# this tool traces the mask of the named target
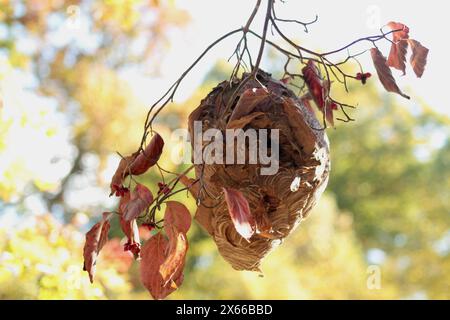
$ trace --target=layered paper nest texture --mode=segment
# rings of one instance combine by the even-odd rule
[[[189,130],[193,147],[195,142],[194,131],[194,121],[201,121],[202,131],[214,128],[223,132],[227,129],[266,129],[270,130],[278,129],[279,141],[271,141],[268,145],[270,150],[278,145],[279,155],[278,170],[276,174],[268,175],[261,174],[261,168],[268,166],[260,163],[252,164],[210,164],[200,163],[195,165],[195,173],[200,182],[199,204],[195,218],[207,231],[215,241],[221,255],[237,270],[260,271],[260,264],[269,251],[278,245],[306,218],[327,185],[330,167],[328,139],[315,115],[301,103],[297,96],[282,82],[274,79],[267,73],[260,71],[255,78],[244,81],[246,74],[240,79],[222,82],[207,95],[189,117]],[[230,188],[240,191],[249,203],[251,211],[257,225],[257,232],[248,240],[244,239],[236,230],[231,219],[223,193],[223,188]],[[236,147],[233,152],[237,154],[249,150],[240,150]],[[209,143],[205,140],[202,145],[203,151]]]

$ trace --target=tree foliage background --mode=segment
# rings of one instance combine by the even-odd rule
[[[148,299],[148,294],[139,283],[136,263],[122,250],[120,237],[109,242],[100,256],[97,282],[92,286],[82,271],[82,248],[85,232],[89,227],[88,218],[99,218],[104,208],[114,207],[114,200],[106,197],[109,180],[120,158],[114,151],[127,153],[135,150],[139,142],[147,107],[134,93],[124,75],[131,69],[149,77],[157,75],[172,32],[183,27],[195,18],[177,7],[175,1],[108,0],[100,1],[2,0],[0,7],[0,299]],[[219,255],[212,240],[195,223],[189,234],[191,243],[184,284],[171,299],[318,299],[449,298],[450,268],[449,250],[450,244],[450,119],[422,102],[401,106],[394,97],[378,91],[369,81],[368,87],[352,86],[350,98],[361,105],[353,115],[357,120],[328,131],[331,143],[332,169],[329,187],[311,216],[299,229],[268,257],[263,265],[264,277],[254,273],[234,271]],[[228,76],[232,66],[220,60],[188,100],[176,102],[163,112],[156,129],[169,141],[171,130],[186,127],[187,116],[214,85]],[[373,266],[380,271],[380,287],[370,287]],[[195,203],[183,194],[178,197],[194,211]],[[177,168],[164,153],[162,161],[167,169]],[[143,179],[157,183],[158,176],[149,172]],[[276,59],[269,55],[273,71],[279,70]]]

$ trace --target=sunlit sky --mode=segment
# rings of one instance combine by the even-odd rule
[[[449,4],[445,1],[428,1],[426,6],[423,2],[407,1],[371,0],[321,1],[309,2],[297,0],[288,0],[283,4],[279,0],[276,6],[279,17],[308,21],[319,15],[319,21],[310,27],[310,32],[306,35],[300,26],[293,24],[283,24],[283,30],[303,45],[313,49],[322,51],[335,49],[363,36],[378,34],[381,27],[390,21],[400,21],[409,26],[411,37],[417,39],[430,49],[428,66],[422,79],[416,79],[411,69],[405,77],[399,72],[395,73],[399,86],[412,97],[412,101],[402,101],[403,104],[412,106],[418,102],[425,102],[436,110],[450,115],[448,107],[450,100],[446,90],[442,90],[446,61],[448,43],[442,38],[443,34],[440,29],[447,19]],[[191,21],[185,29],[171,32],[170,37],[171,47],[160,67],[162,78],[142,78],[130,72],[127,77],[135,91],[146,103],[150,103],[172,83],[212,41],[229,31],[244,25],[256,1],[244,0],[178,0],[178,5],[190,13]],[[207,56],[186,79],[178,92],[176,100],[181,101],[189,96],[202,81],[204,76],[219,59],[226,59],[232,54],[239,35],[236,35],[215,48]],[[265,9],[265,0],[252,28],[260,33]],[[374,71],[369,55],[365,55],[361,61],[368,71]],[[251,41],[251,49],[256,55],[259,45],[257,41]],[[370,44],[366,44],[356,47],[354,53],[368,48]],[[271,39],[279,40],[279,38],[269,35]],[[267,60],[261,66],[267,68]],[[388,46],[383,47],[388,54]],[[400,96],[394,99],[404,100]],[[150,94],[148,88],[152,88]]]

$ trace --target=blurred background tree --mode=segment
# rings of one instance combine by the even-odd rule
[[[124,68],[140,68],[145,73],[153,73],[158,65],[158,60],[166,45],[166,36],[170,28],[183,26],[189,20],[186,12],[176,9],[174,1],[145,1],[137,0],[115,1],[46,1],[1,1],[0,6],[0,17],[2,36],[0,41],[3,69],[21,70],[21,74],[6,75],[4,82],[17,81],[14,77],[25,77],[26,88],[16,88],[13,92],[3,89],[4,100],[12,99],[11,104],[23,105],[23,113],[9,116],[23,117],[22,122],[40,121],[49,128],[42,129],[47,136],[56,135],[52,119],[45,117],[43,109],[31,120],[28,114],[44,104],[46,109],[51,108],[44,102],[38,103],[37,99],[47,98],[52,100],[54,110],[48,111],[63,117],[67,142],[73,147],[62,155],[55,154],[51,160],[55,166],[65,162],[61,171],[62,176],[49,182],[45,176],[36,177],[29,192],[36,190],[43,191],[42,195],[50,211],[54,205],[62,206],[65,213],[74,213],[66,204],[65,197],[66,185],[71,182],[72,176],[83,172],[83,160],[87,154],[95,154],[99,160],[99,169],[104,168],[106,156],[119,146],[126,146],[120,150],[126,153],[136,147],[130,141],[137,141],[141,133],[136,123],[145,113],[145,107],[134,98],[127,84],[119,75]],[[4,200],[9,199],[23,188],[13,189],[18,179],[4,182],[9,188],[1,193]],[[20,89],[32,92],[38,106],[28,104],[29,98],[20,100]],[[28,144],[32,144],[34,134],[17,131],[11,139],[17,139],[19,134],[26,137]],[[6,139],[14,128],[1,130]],[[19,171],[18,162],[14,160],[15,166],[12,170]],[[44,153],[49,150],[43,148],[35,151]],[[2,173],[8,177],[12,174]]]
[[[6,1],[0,1],[0,90],[3,106],[0,110],[0,298],[81,299],[111,298],[149,299],[149,295],[140,284],[136,263],[121,249],[120,238],[114,238],[101,253],[98,269],[98,280],[92,287],[82,269],[81,251],[89,216],[99,217],[102,211],[113,208],[116,200],[107,198],[107,186],[120,157],[114,151],[128,153],[135,150],[139,143],[147,107],[134,93],[123,74],[128,70],[137,70],[147,76],[157,76],[159,63],[164,58],[171,30],[182,27],[189,22],[188,14],[177,7],[175,1],[49,1]],[[300,228],[269,256],[263,265],[264,277],[253,273],[234,271],[219,255],[212,240],[195,223],[189,234],[190,248],[184,285],[170,299],[250,299],[429,298],[449,299],[450,267],[449,251],[450,243],[450,145],[449,118],[420,103],[409,109],[387,94],[380,95],[377,89],[369,83],[365,88],[355,84],[346,98],[358,102],[360,106],[353,115],[358,121],[347,124],[339,123],[336,130],[329,130],[332,155],[332,169],[329,187],[311,216]],[[186,127],[187,116],[217,82],[228,78],[231,66],[222,60],[205,77],[204,83],[185,101],[170,105],[162,114],[156,129],[169,141],[171,130]],[[377,265],[381,271],[381,289],[367,287],[369,265]],[[155,184],[159,176],[153,171],[141,178],[141,182]],[[175,170],[168,151],[160,159],[166,169]],[[178,200],[185,201],[193,213],[195,207],[193,200],[180,193]],[[280,70],[276,60],[271,61],[271,70]],[[112,234],[118,236],[117,226],[113,226]]]

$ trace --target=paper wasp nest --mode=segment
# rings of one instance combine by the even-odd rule
[[[260,169],[267,166],[260,163],[252,164],[195,164],[196,177],[200,179],[199,204],[195,218],[208,232],[214,239],[222,256],[237,270],[259,271],[261,261],[271,249],[280,244],[308,215],[327,185],[330,167],[328,139],[319,122],[311,111],[301,104],[297,96],[280,81],[274,79],[267,73],[259,71],[256,79],[252,78],[245,82],[246,73],[241,80],[225,81],[214,88],[189,117],[189,130],[193,147],[195,143],[194,134],[194,121],[201,121],[203,133],[210,128],[218,129],[223,132],[227,129],[279,129],[279,168],[276,174],[262,175]],[[237,232],[232,220],[225,200],[223,188],[229,188],[240,191],[246,198],[257,227],[254,235],[247,241]],[[271,141],[269,150],[277,145],[275,141]],[[244,151],[234,148],[235,155]],[[203,149],[208,145],[209,141],[203,141]],[[246,151],[250,148],[247,142]]]

